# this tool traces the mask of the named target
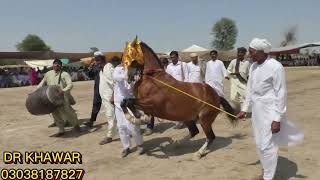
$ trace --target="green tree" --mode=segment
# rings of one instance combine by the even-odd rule
[[[231,19],[223,17],[217,22],[213,26],[211,34],[214,36],[214,40],[212,42],[212,46],[217,49],[220,50],[229,50],[234,48],[234,44],[236,43],[236,40],[238,32],[235,22]]]
[[[44,41],[39,37],[36,35],[30,34],[26,36],[24,40],[16,45],[17,50],[22,51],[20,52],[27,51],[47,51],[51,49],[50,46],[46,45]]]

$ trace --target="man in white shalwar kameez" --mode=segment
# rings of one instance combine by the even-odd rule
[[[245,95],[248,78],[249,74],[250,62],[245,60],[244,58],[246,54],[247,50],[246,48],[242,47],[241,47],[237,49],[237,59],[232,60],[229,65],[227,69],[228,73],[228,75],[230,78],[230,85],[231,83],[230,90],[230,98],[235,107],[238,111],[239,112],[243,103],[245,99]]]
[[[179,59],[179,56],[177,51],[172,51],[170,54],[170,58],[172,62],[170,63],[169,64],[166,69],[166,72],[176,79],[176,80],[181,81],[186,81],[187,77],[187,72],[186,67],[187,63],[183,62],[182,63]]]
[[[112,98],[113,94],[114,84],[113,78],[114,66],[112,63],[118,63],[116,62],[110,62],[106,63],[105,56],[103,55],[104,56],[100,56],[96,57],[96,61],[99,66],[103,66],[99,73],[100,80],[99,83],[99,92],[101,97],[102,103],[102,105],[105,109],[105,115],[108,123],[107,136],[98,144],[103,145],[111,142],[116,132],[116,122],[114,112],[115,111],[114,106],[114,105],[110,102],[114,100]],[[116,61],[115,58],[117,57],[113,57],[112,61]],[[118,62],[122,61],[118,57]]]
[[[241,111],[238,115],[238,118],[244,118],[251,105],[252,109],[252,125],[258,154],[263,170],[263,175],[262,175],[256,179],[269,180],[274,178],[276,170],[278,155],[278,146],[283,145],[293,145],[302,142],[304,136],[292,123],[287,120],[286,107],[287,109],[287,93],[285,77],[285,71],[282,65],[274,59],[268,56],[271,49],[271,44],[265,39],[254,38],[250,44],[249,52],[254,62],[250,68],[249,77],[247,88],[246,99]]]
[[[197,83],[203,83],[202,77],[201,76],[201,72],[199,63],[198,54],[196,53],[192,53],[191,52],[190,57],[192,60],[191,62],[187,63],[186,68],[187,73],[186,82]]]
[[[129,122],[125,117],[125,115],[121,107],[121,102],[125,99],[134,97],[133,96],[132,88],[129,83],[128,85],[127,79],[127,75],[123,66],[122,65],[118,65],[114,70],[113,75],[113,80],[115,81],[114,88],[114,96],[115,112],[115,116],[117,121],[117,125],[120,138],[123,148],[122,157],[126,157],[130,152],[130,148],[131,144],[130,139],[130,135],[132,135],[135,140],[137,146],[138,152],[140,155],[144,153],[144,150],[142,146],[143,142],[143,139],[140,131],[140,127],[139,125],[135,125]]]
[[[218,52],[216,50],[212,50],[210,53],[211,59],[206,63],[205,82],[206,83],[216,90],[219,96],[224,97],[224,78],[229,79],[229,78],[227,75],[227,71],[222,61],[217,59]]]
[[[172,62],[168,65],[166,69],[166,73],[170,74],[172,77],[179,81],[186,81],[187,79],[187,70],[186,63],[184,62],[179,61],[179,55],[177,51],[172,51],[170,54],[170,58]],[[173,128],[178,129],[182,129],[184,126],[183,122],[177,122],[176,126]]]

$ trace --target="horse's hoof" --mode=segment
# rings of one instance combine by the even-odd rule
[[[125,116],[126,119],[128,120],[132,118],[132,116],[128,113],[126,113]]]
[[[140,119],[138,119],[133,116],[129,115],[125,115],[125,118],[131,123],[136,125],[140,125],[140,121],[141,123]]]
[[[142,124],[141,123],[141,120],[134,117],[131,117],[129,121],[133,124],[138,125]]]
[[[155,117],[155,121],[156,119],[158,122],[162,122],[164,121],[160,118]]]
[[[145,123],[150,123],[151,121],[152,120],[148,117],[150,116],[144,115],[141,117],[141,121]]]
[[[197,152],[193,154],[193,160],[197,160],[201,159],[202,155],[200,152]]]

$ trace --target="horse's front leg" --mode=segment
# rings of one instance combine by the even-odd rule
[[[131,111],[136,118],[140,118],[141,117],[141,113],[136,109],[135,104],[136,99],[130,98],[131,99],[127,99],[126,104],[126,105]]]
[[[141,110],[141,112],[136,109],[135,104],[135,99],[125,99],[121,104],[121,108],[122,108],[126,119],[130,122],[134,124],[141,124],[143,122],[147,122],[148,120],[149,119],[145,117],[148,115],[145,115]]]
[[[125,115],[129,114],[127,107],[127,100],[129,99],[123,99],[121,103],[120,104],[121,108]]]
[[[196,125],[196,120],[191,120],[193,121],[184,121],[183,123],[188,127],[189,133],[189,134],[185,136],[181,139],[175,141],[175,142],[177,145],[181,144],[185,141],[192,139],[193,137],[199,133],[199,130]]]
[[[122,110],[124,113],[125,118],[130,122],[134,122],[134,117],[130,114],[127,106],[128,102],[128,99],[123,99],[123,100],[120,105]]]

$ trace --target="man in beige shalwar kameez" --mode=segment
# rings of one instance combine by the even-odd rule
[[[57,59],[55,59],[53,63],[53,70],[50,71],[46,73],[43,79],[40,83],[37,88],[39,88],[47,85],[59,85],[61,88],[60,95],[65,97],[64,98],[64,104],[58,107],[57,108],[52,114],[55,123],[58,127],[59,128],[59,132],[54,136],[58,137],[64,135],[65,131],[65,122],[70,122],[74,128],[74,130],[79,132],[80,131],[79,122],[77,116],[74,109],[70,105],[75,103],[75,101],[70,92],[73,87],[72,81],[71,80],[71,76],[66,72],[62,71],[62,64],[61,60]]]

